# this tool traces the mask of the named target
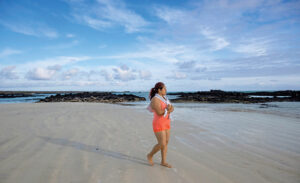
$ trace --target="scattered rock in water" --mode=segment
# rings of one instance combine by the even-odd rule
[[[274,107],[278,107],[278,105],[273,104],[269,104],[263,103],[261,104],[260,104],[259,108],[265,108]]]

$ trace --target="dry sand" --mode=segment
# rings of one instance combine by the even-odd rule
[[[259,155],[259,151],[250,154],[243,146],[231,144],[221,144],[206,137],[201,138],[201,133],[206,131],[198,126],[182,121],[173,121],[168,151],[167,162],[174,166],[170,169],[159,165],[160,161],[160,151],[154,157],[155,166],[149,166],[145,156],[157,141],[152,130],[152,117],[146,111],[142,112],[133,108],[118,105],[95,103],[26,103],[22,104],[0,104],[0,183],[65,183],[69,182],[88,183],[104,183],[129,182],[134,183],[161,182],[165,183],[188,182],[220,183],[235,182],[247,183],[260,182],[300,182],[298,167],[299,154],[284,155],[280,160],[288,162],[295,159],[294,164],[285,165]],[[198,141],[188,140],[188,135],[194,132],[200,133]],[[201,150],[193,148],[193,144],[201,146]]]

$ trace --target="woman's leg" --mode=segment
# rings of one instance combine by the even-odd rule
[[[161,164],[164,164],[166,161],[166,153],[167,149],[166,144],[166,131],[165,130],[158,133],[155,134],[158,136],[159,141],[158,143],[160,144],[161,152]]]
[[[165,131],[166,133],[166,153],[167,155],[168,144],[170,136],[170,130],[169,129]]]
[[[162,152],[161,150],[162,154],[162,158],[161,165],[171,168],[172,166],[170,164],[166,163],[166,157],[167,153],[168,145],[170,134],[170,130],[166,130],[164,131],[165,133],[164,132],[165,138],[165,146],[162,147]]]
[[[166,144],[168,145],[169,140],[170,136],[170,129],[169,129],[167,130],[166,131]]]
[[[159,144],[157,144],[153,147],[151,152],[147,155],[148,160],[151,166],[152,165],[155,163],[153,163],[152,158],[156,152],[157,153],[160,149],[161,151],[161,146],[162,142],[163,138],[162,140],[163,136],[162,131],[158,132],[155,132],[155,135],[157,139],[158,143]]]

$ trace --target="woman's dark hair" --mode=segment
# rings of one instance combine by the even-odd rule
[[[154,87],[154,88],[151,89],[149,95],[150,100],[154,97],[157,92],[158,94],[158,89],[161,89],[165,86],[163,82],[157,82]]]

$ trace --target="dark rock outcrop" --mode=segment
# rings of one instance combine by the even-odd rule
[[[170,93],[167,95],[178,95],[178,98],[174,99],[171,99],[172,102],[194,102],[215,103],[258,103],[271,102],[296,101],[300,101],[300,91],[295,91],[289,90],[285,91],[265,92],[227,92],[220,90],[211,90],[209,91],[202,91],[186,93],[181,92],[177,93]]]
[[[61,95],[62,94],[57,94],[54,96],[50,96],[37,102],[93,102],[110,103],[129,102],[143,101],[147,100],[143,97],[141,97],[129,94],[125,94],[119,95],[113,94],[110,92],[84,92],[80,93],[68,93]]]

